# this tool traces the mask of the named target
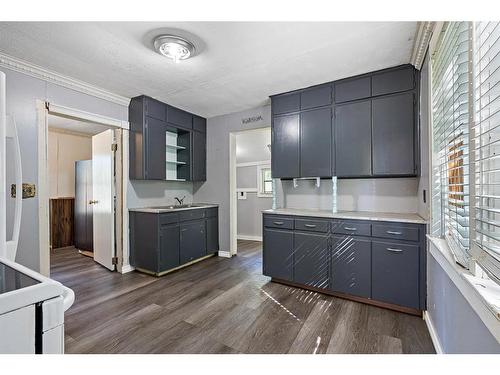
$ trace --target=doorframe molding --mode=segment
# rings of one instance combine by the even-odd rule
[[[49,191],[48,168],[48,115],[55,115],[77,119],[84,122],[101,124],[116,129],[122,129],[121,146],[117,148],[121,151],[120,157],[121,161],[121,191],[116,193],[122,198],[116,201],[121,203],[121,251],[117,250],[116,256],[118,257],[117,271],[123,273],[129,272],[135,269],[129,263],[128,217],[127,200],[127,190],[129,178],[128,167],[129,162],[128,145],[129,140],[128,133],[129,126],[129,122],[51,103],[36,99],[38,150],[38,209],[39,223],[38,227],[39,235],[39,251],[40,273],[46,276],[50,276],[50,260]]]

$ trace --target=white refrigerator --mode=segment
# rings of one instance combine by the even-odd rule
[[[59,354],[64,353],[64,312],[74,303],[74,295],[73,291],[54,280],[48,278],[15,262],[20,228],[22,208],[22,173],[19,142],[13,118],[7,118],[6,103],[6,75],[0,71],[0,334],[0,354],[15,353],[38,354],[48,353]],[[6,169],[7,157],[15,168],[16,182],[16,206],[13,218],[7,217],[6,208],[6,199],[13,199],[7,196],[6,175]],[[13,142],[12,155],[6,153],[6,141]],[[13,220],[12,233],[6,233],[7,222]]]

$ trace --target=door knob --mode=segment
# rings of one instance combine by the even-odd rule
[[[89,204],[96,204],[99,202],[96,200],[91,200],[90,199]]]

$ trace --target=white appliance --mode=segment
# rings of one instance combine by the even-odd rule
[[[50,279],[15,262],[20,225],[22,197],[22,170],[20,160],[20,149],[15,124],[12,118],[7,122],[6,107],[6,93],[5,74],[0,71],[0,354],[9,353],[64,353],[64,312],[74,303],[74,292],[56,281]],[[14,142],[14,160],[16,179],[16,205],[14,217],[7,219],[6,214],[6,139]],[[13,220],[13,227],[12,238],[7,241],[6,228],[7,220]]]

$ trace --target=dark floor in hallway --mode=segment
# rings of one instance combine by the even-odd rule
[[[74,290],[76,295],[75,304],[66,312],[66,353],[435,353],[424,321],[417,317],[271,282],[262,273],[261,242],[238,241],[238,256],[229,259],[214,257],[168,275],[158,278],[135,272],[122,275],[108,270],[95,263],[92,259],[81,255],[74,249],[58,250],[50,256],[52,277]]]

